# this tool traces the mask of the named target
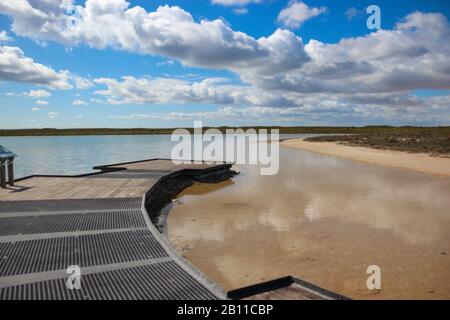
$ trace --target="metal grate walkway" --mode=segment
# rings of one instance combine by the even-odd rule
[[[0,201],[0,300],[32,300],[91,299],[95,300],[150,299],[211,299],[224,298],[223,292],[176,254],[171,247],[152,225],[143,207],[143,198],[132,198],[70,199],[9,201]],[[113,177],[119,179],[163,177],[167,172],[159,170],[155,172],[142,170],[134,171],[124,171],[105,173],[105,179]],[[66,285],[68,267],[74,265],[81,267],[81,290],[69,290]]]

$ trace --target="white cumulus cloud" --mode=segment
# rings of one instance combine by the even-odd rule
[[[59,115],[58,113],[54,112],[48,112],[48,118],[53,119],[58,117]]]
[[[306,21],[317,16],[321,15],[327,11],[326,7],[310,7],[304,3],[300,1],[291,1],[288,6],[279,13],[277,20],[285,26],[293,29],[297,29]]]
[[[261,0],[211,0],[212,3],[215,4],[227,6],[244,6],[251,3],[259,3],[263,1]]]
[[[74,100],[72,103],[72,105],[77,106],[83,106],[88,105],[87,102],[86,102],[82,100]]]
[[[81,89],[86,89],[92,87],[92,83],[89,79],[83,78],[66,70],[57,71],[50,67],[36,62],[31,58],[26,56],[24,52],[19,47],[7,46],[0,46],[0,80],[7,81],[27,83],[44,86],[53,89],[65,90],[74,88]]]
[[[71,87],[69,80],[69,73],[66,71],[62,71],[58,72],[47,66],[37,63],[33,59],[26,57],[23,51],[19,47],[0,46],[0,79],[6,81],[22,82],[31,83],[39,85],[44,85],[52,88],[67,89]]]
[[[259,73],[262,77],[267,73],[278,73],[295,68],[299,68],[307,59],[301,38],[286,30],[277,30],[270,36],[256,39],[242,32],[233,31],[222,19],[195,21],[191,14],[176,6],[160,6],[156,11],[150,12],[139,6],[130,7],[130,3],[124,0],[87,0],[84,6],[75,5],[69,0],[56,0],[39,3],[29,0],[21,0],[22,6],[13,5],[8,0],[0,0],[0,12],[13,17],[12,29],[17,35],[25,36],[40,42],[55,41],[71,46],[83,44],[100,49],[111,47],[116,49],[153,55],[160,55],[181,61],[185,65],[218,69],[226,68],[238,72]],[[67,14],[68,10],[75,13],[71,15]]]
[[[40,98],[47,98],[53,95],[49,92],[45,90],[39,89],[41,90],[31,90],[27,92],[24,92],[23,95],[33,98],[39,99]]]
[[[43,100],[38,100],[37,99],[36,104],[41,105],[48,105],[49,103],[47,101]]]
[[[10,37],[7,32],[3,30],[4,31],[0,31],[0,42],[8,42],[13,40],[14,39]]]

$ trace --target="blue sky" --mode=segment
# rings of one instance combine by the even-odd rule
[[[450,28],[448,22],[450,6],[447,0],[409,1],[333,1],[237,0],[157,1],[94,0],[82,1],[60,0],[20,0],[14,7],[9,0],[0,0],[0,128],[71,127],[169,127],[192,126],[194,120],[203,120],[206,125],[356,125],[379,124],[408,125],[450,125]],[[364,9],[373,3],[381,8],[381,30],[368,30],[366,23],[368,16]]]

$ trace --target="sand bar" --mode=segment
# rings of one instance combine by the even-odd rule
[[[374,149],[365,147],[348,146],[332,142],[312,142],[301,139],[289,139],[280,143],[283,147],[297,148],[317,153],[324,155],[338,157],[356,161],[393,167],[412,169],[418,171],[441,176],[450,176],[450,158],[438,157],[434,157],[424,153],[410,153],[399,151]]]

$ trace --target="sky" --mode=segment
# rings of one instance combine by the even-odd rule
[[[209,126],[241,126],[262,125],[285,126],[337,125],[343,126],[384,125],[450,125],[450,2],[446,0],[349,1],[345,0],[197,0],[193,1],[59,0],[0,0],[0,129],[35,128],[74,128],[191,127],[197,119]],[[375,4],[380,10],[380,29],[370,29],[367,22],[373,15],[365,10]]]

